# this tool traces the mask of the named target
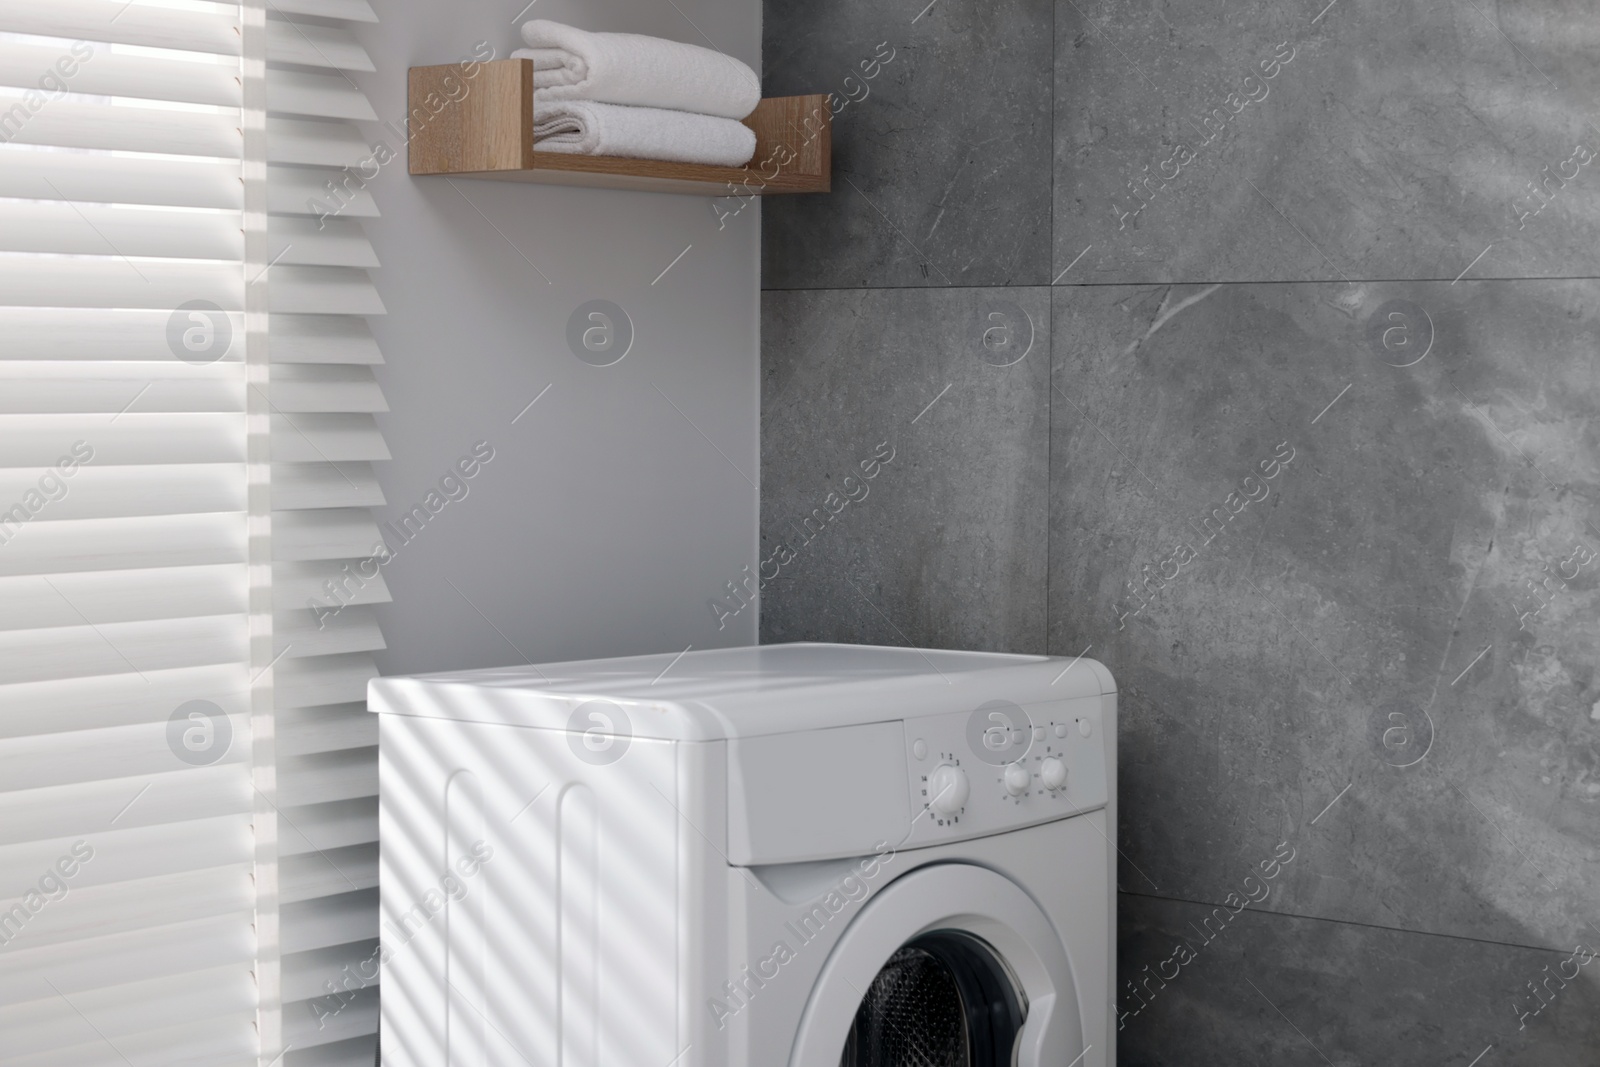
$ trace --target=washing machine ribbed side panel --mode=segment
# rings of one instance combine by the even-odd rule
[[[597,746],[594,735],[388,714],[380,715],[380,907],[383,971],[383,1046],[386,1067],[508,1067],[530,1063],[560,1067],[589,1067],[625,1063],[723,1066],[700,1055],[682,1055],[698,1038],[681,992],[710,969],[718,948],[702,926],[718,895],[703,893],[704,870],[726,833],[720,798],[704,787],[717,776],[721,744],[695,745],[619,736]]]

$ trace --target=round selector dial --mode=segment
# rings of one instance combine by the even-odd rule
[[[954,815],[962,811],[969,797],[970,788],[967,776],[960,768],[950,764],[940,764],[928,777],[928,807],[940,815]]]
[[[1003,775],[1004,784],[1007,791],[1011,796],[1019,796],[1026,792],[1031,784],[1032,778],[1031,773],[1020,763],[1012,763],[1005,767]]]
[[[1062,760],[1053,756],[1045,758],[1041,763],[1040,770],[1040,777],[1047,789],[1054,790],[1060,790],[1067,782],[1067,767]]]

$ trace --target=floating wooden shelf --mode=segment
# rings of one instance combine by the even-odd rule
[[[533,132],[533,61],[512,58],[480,64],[476,75],[468,79],[457,64],[409,69],[411,132],[408,166],[411,174],[562,184],[713,196],[825,192],[831,189],[831,109],[826,94],[764,99],[743,123],[755,132],[758,144],[751,164],[739,168],[638,159],[534,151]]]

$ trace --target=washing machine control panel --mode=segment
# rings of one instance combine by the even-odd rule
[[[908,842],[921,843],[989,834],[1095,810],[1107,804],[1105,714],[1099,697],[1020,704],[996,699],[969,713],[909,719],[904,723],[913,820]]]

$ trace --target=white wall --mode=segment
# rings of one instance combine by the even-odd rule
[[[496,456],[409,544],[388,535],[397,557],[384,570],[396,601],[379,615],[389,648],[377,661],[388,674],[754,643],[757,612],[746,609],[720,629],[706,602],[757,558],[759,206],[749,207],[720,230],[711,199],[407,175],[403,154],[369,185],[383,216],[366,224],[382,265],[374,274],[389,315],[371,321],[387,363],[378,374],[392,411],[379,419],[394,461],[377,465],[390,520],[410,509],[479,441],[490,441]],[[357,77],[382,119],[401,124],[408,66],[456,62],[486,39],[502,58],[520,44],[513,20],[525,0],[413,0],[375,5],[383,21],[361,35],[379,73]],[[716,47],[760,69],[760,0],[677,0],[646,4],[636,0],[537,0],[528,13],[593,29],[643,32]],[[630,315],[636,334],[630,353],[616,365],[599,369],[575,358],[566,341],[567,320],[580,303],[610,299]],[[400,148],[394,129],[372,128],[369,137]],[[513,418],[548,385],[550,390],[513,425]],[[690,244],[678,264],[653,281]]]

